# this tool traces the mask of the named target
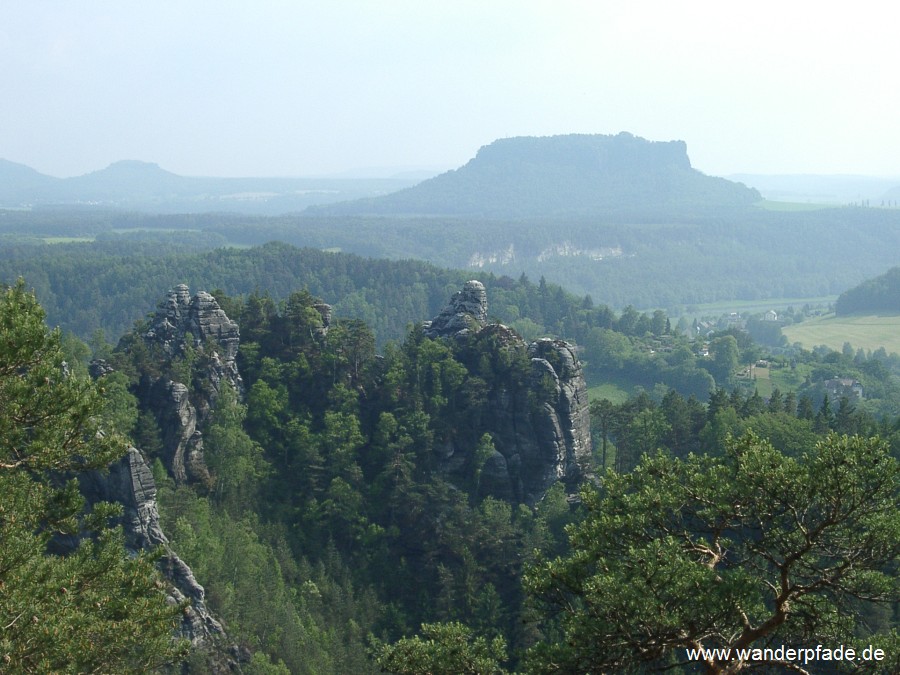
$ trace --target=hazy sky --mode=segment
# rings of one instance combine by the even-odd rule
[[[900,10],[885,2],[824,3],[787,0],[734,3],[718,1],[346,0],[173,0],[0,0],[0,156],[60,177],[87,173],[120,159],[142,159],[183,175],[297,176],[333,173],[361,167],[457,168],[493,139],[508,136],[630,132],[650,140],[686,140],[693,165],[706,173],[847,173],[900,176],[900,89],[895,78],[900,56]]]

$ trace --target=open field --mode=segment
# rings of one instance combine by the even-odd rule
[[[883,346],[888,353],[895,352],[900,353],[900,314],[844,316],[838,317],[832,313],[783,328],[783,333],[790,343],[800,342],[806,349],[823,344],[839,352],[847,341],[856,349],[875,350]]]
[[[755,390],[764,398],[768,398],[776,387],[782,392],[795,391],[804,383],[811,370],[809,366],[804,364],[800,364],[793,368],[765,368],[753,367],[752,372],[752,379],[747,383],[750,390]]]
[[[716,316],[734,311],[746,315],[765,312],[766,310],[773,309],[777,311],[791,307],[800,308],[807,304],[813,307],[829,305],[837,300],[837,294],[836,295],[822,296],[799,298],[775,298],[760,300],[740,300],[722,301],[693,305],[687,315],[710,316]]]
[[[752,374],[752,385],[759,394],[764,398],[768,398],[771,394],[774,387],[770,374],[770,369],[767,367],[754,367],[749,370]]]
[[[587,393],[590,401],[602,399],[608,399],[613,403],[618,405],[628,400],[630,393],[627,389],[613,382],[605,382],[595,386],[590,386]]]

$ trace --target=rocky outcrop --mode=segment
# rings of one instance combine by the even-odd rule
[[[317,303],[312,306],[321,316],[322,326],[315,331],[317,338],[321,339],[327,336],[331,324],[333,312],[332,306],[326,303]]]
[[[240,342],[240,336],[238,324],[229,318],[212,295],[202,290],[191,297],[188,286],[181,284],[169,291],[165,299],[160,303],[149,328],[142,336],[147,343],[159,345],[168,357],[183,356],[188,346],[195,350],[208,350],[208,356],[211,362],[210,382],[213,387],[212,398],[217,393],[221,382],[225,381],[241,391],[243,385],[235,362]]]
[[[485,413],[485,423],[493,438],[495,448],[503,459],[491,457],[481,472],[488,480],[482,480],[480,487],[482,493],[532,504],[540,500],[549,488],[558,481],[564,482],[569,492],[573,494],[584,477],[590,464],[591,442],[586,382],[572,345],[562,340],[541,339],[526,346],[523,340],[505,327],[498,327],[497,332],[506,333],[506,347],[525,351],[530,360],[530,379],[523,384],[491,388]]]
[[[228,317],[211,294],[200,292],[191,297],[187,286],[180,285],[170,291],[151,320],[149,328],[141,335],[131,338],[144,343],[154,357],[162,356],[162,363],[138,364],[143,371],[137,391],[141,406],[152,414],[159,426],[161,446],[159,458],[176,483],[210,484],[210,474],[203,456],[202,428],[225,386],[242,393],[243,385],[236,363],[240,338],[237,324]],[[79,477],[83,494],[90,505],[103,501],[120,503],[123,507],[121,521],[128,549],[135,552],[162,549],[159,568],[169,583],[167,589],[172,603],[187,603],[177,633],[206,655],[208,671],[213,673],[240,672],[239,662],[250,658],[234,645],[230,645],[221,625],[210,613],[205,603],[205,590],[197,581],[191,569],[174,551],[161,527],[156,495],[157,487],[146,460],[138,449],[130,448],[125,456],[104,472],[91,472]],[[97,379],[114,370],[107,361],[97,360],[91,364],[90,373]]]
[[[204,459],[201,427],[208,417],[223,386],[231,387],[241,394],[243,390],[243,383],[236,364],[240,338],[238,325],[228,317],[211,294],[201,291],[191,297],[188,287],[182,284],[172,289],[161,303],[142,338],[147,345],[158,347],[169,360],[193,358],[201,364],[200,387],[193,387],[193,382],[180,382],[168,377],[147,378],[142,385],[142,398],[155,417],[162,433],[162,462],[178,483],[208,483],[210,476]]]
[[[543,338],[529,344],[528,350],[532,365],[533,385],[537,390],[550,383],[549,398],[540,404],[539,412],[535,414],[535,425],[547,457],[555,457],[549,474],[535,477],[534,485],[539,488],[541,483],[547,484],[559,480],[577,480],[582,477],[583,469],[590,464],[592,447],[590,431],[589,404],[585,379],[573,345],[562,340]]]
[[[90,361],[88,368],[89,375],[95,380],[107,374],[114,372],[115,368],[104,359],[94,359]]]
[[[210,476],[203,454],[203,441],[200,429],[200,415],[190,400],[188,387],[179,382],[161,378],[151,386],[147,406],[154,412],[161,431],[163,448],[161,459],[176,482],[207,483]]]
[[[177,631],[179,636],[190,640],[193,645],[207,647],[224,636],[222,625],[209,613],[205,603],[205,590],[196,580],[190,568],[170,547],[169,541],[160,526],[156,497],[157,489],[152,473],[138,450],[130,447],[127,454],[109,468],[108,472],[91,472],[80,477],[81,489],[89,505],[104,501],[120,503],[123,507],[122,523],[127,548],[134,552],[162,549],[163,554],[159,562],[160,569],[171,584],[168,590],[172,603],[188,602]]]
[[[487,322],[487,299],[485,287],[482,283],[476,280],[469,280],[464,286],[462,290],[454,294],[448,304],[434,319],[423,324],[423,330],[426,336],[433,338],[442,337],[462,337],[485,326]]]
[[[537,503],[555,482],[563,481],[572,494],[588,471],[592,451],[586,382],[574,346],[563,340],[544,338],[528,344],[513,330],[501,324],[486,324],[487,300],[483,284],[470,280],[434,320],[423,325],[424,335],[434,338],[453,337],[458,344],[468,343],[459,353],[464,361],[468,354],[489,355],[495,363],[519,361],[525,371],[517,376],[498,371],[489,383],[489,393],[480,415],[479,429],[468,437],[478,437],[485,432],[491,435],[495,449],[480,468],[479,493],[530,504]],[[464,472],[469,452],[452,438],[443,443],[440,453],[441,466],[450,476]]]

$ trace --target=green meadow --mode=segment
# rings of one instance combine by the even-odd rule
[[[847,341],[856,349],[875,350],[883,346],[888,353],[895,352],[900,353],[900,314],[840,316],[831,313],[796,324],[784,327],[782,331],[790,343],[798,342],[808,349],[818,345],[824,345],[839,351]]]

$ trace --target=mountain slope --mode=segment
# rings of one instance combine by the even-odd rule
[[[0,159],[0,204],[5,204],[13,206],[18,206],[28,202],[32,195],[42,190],[48,190],[62,182],[60,179],[45,175],[25,165],[9,161],[4,159]]]
[[[386,196],[314,208],[316,212],[335,214],[422,215],[454,215],[496,217],[521,217],[631,213],[657,213],[744,207],[762,199],[757,191],[724,179],[706,176],[691,167],[684,141],[652,142],[624,133],[615,136],[593,135],[570,135],[546,137],[523,137],[502,139],[480,149],[475,158],[459,169],[445,173],[412,187]]]
[[[377,196],[413,185],[416,181],[411,178],[345,178],[199,177],[183,176],[164,170],[156,164],[133,160],[116,162],[103,169],[79,176],[64,179],[46,176],[26,166],[0,159],[0,209],[26,207],[88,205],[161,213],[231,212],[276,214],[300,211],[310,205]]]
[[[66,180],[60,194],[74,200],[108,201],[125,198],[134,201],[187,194],[194,188],[194,179],[182,177],[161,168],[156,164],[133,160],[125,160],[116,162],[101,170]]]
[[[900,312],[900,267],[894,267],[881,275],[867,280],[841,294],[835,305],[836,315],[844,315],[859,313],[873,313],[880,312],[893,313]]]

